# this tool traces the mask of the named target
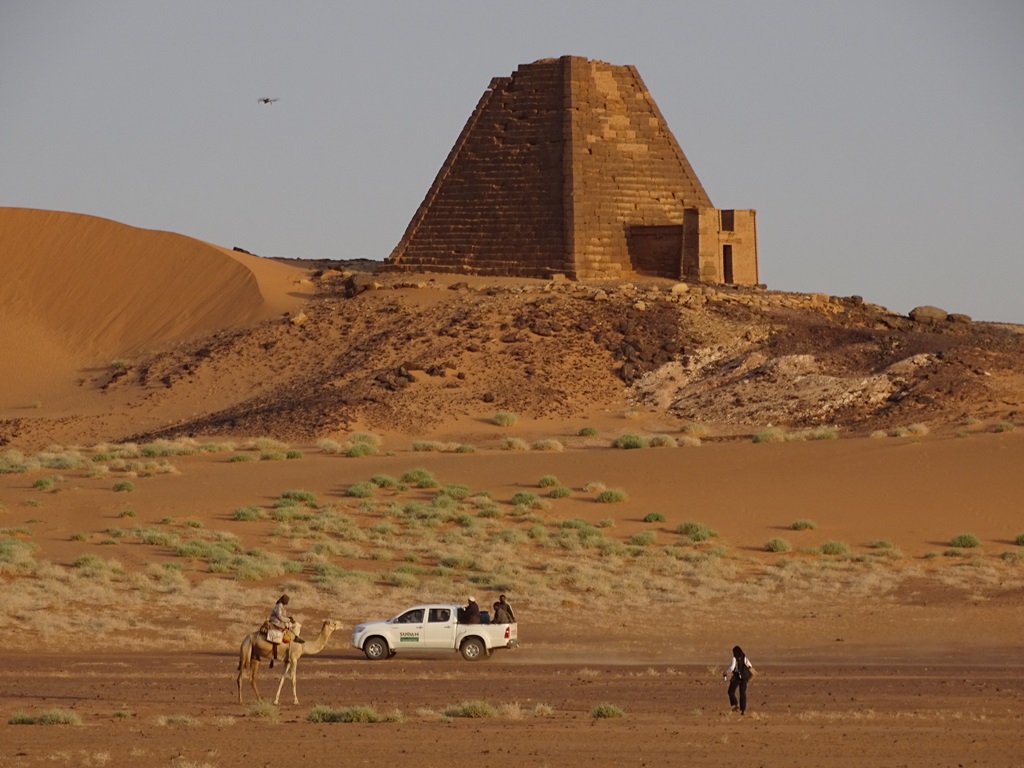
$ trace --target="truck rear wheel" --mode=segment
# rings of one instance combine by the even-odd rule
[[[365,641],[363,648],[365,656],[372,661],[386,659],[391,655],[387,641],[383,637],[377,636],[373,636]]]
[[[483,642],[478,638],[468,638],[461,644],[461,653],[464,659],[471,661],[477,661],[486,657],[487,651]]]

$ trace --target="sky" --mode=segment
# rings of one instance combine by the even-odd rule
[[[509,76],[519,64],[569,54],[636,67],[716,207],[757,209],[760,278],[771,289],[860,296],[900,313],[926,303],[984,320],[1024,323],[1024,3],[1019,0],[719,0],[715,2],[590,0],[351,2],[347,0],[89,0],[1,0],[0,5],[0,205],[89,213],[141,228],[166,230],[271,257],[384,259],[397,243],[492,76]]]

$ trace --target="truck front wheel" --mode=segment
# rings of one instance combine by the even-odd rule
[[[390,656],[390,650],[387,642],[383,637],[375,636],[366,640],[363,647],[364,653],[367,658],[372,661],[385,659]]]
[[[487,656],[487,651],[483,642],[478,638],[468,638],[462,644],[461,649],[461,653],[464,659],[471,661],[477,661]]]

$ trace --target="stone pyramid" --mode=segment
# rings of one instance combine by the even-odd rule
[[[728,270],[720,252],[721,219],[635,68],[567,56],[521,65],[510,77],[494,78],[482,96],[402,238],[387,260],[394,269],[545,278],[558,273],[577,279],[616,278],[638,273],[716,282],[757,282],[755,245],[752,268],[744,268],[731,253]],[[754,245],[753,211],[728,211],[728,240],[744,240],[733,222],[750,219],[749,241]],[[717,235],[713,250],[709,242],[711,233]]]

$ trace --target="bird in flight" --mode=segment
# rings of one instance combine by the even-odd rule
[[[264,104],[270,104],[275,102],[279,100],[279,98],[260,97],[262,98],[258,98],[258,102]]]

